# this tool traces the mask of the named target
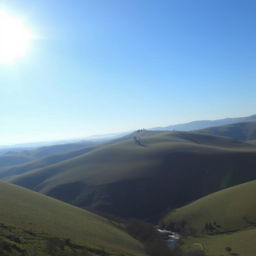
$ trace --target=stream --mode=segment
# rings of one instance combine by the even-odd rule
[[[174,249],[177,245],[177,244],[179,241],[181,237],[178,233],[173,232],[169,230],[161,229],[157,227],[156,230],[160,233],[165,237],[166,243],[169,248]]]

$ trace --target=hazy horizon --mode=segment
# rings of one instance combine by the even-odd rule
[[[63,143],[67,142],[68,143],[74,141],[95,139],[108,138],[112,136],[122,135],[123,133],[127,133],[135,131],[139,129],[163,128],[168,126],[185,124],[196,121],[213,121],[232,118],[237,118],[254,116],[255,114],[253,113],[245,116],[230,116],[222,118],[214,119],[202,119],[186,121],[179,123],[170,123],[163,125],[156,125],[152,127],[138,127],[134,129],[128,130],[123,130],[114,132],[104,133],[92,134],[82,137],[65,137],[57,139],[47,139],[39,141],[40,140],[28,141],[23,141],[15,143],[5,144],[0,144],[0,148],[16,146],[22,145],[37,144],[46,144]]]

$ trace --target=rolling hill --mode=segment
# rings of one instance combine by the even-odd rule
[[[229,251],[224,249],[228,247],[232,248],[233,252],[240,255],[249,256],[253,255],[256,250],[255,238],[256,236],[256,203],[255,199],[256,189],[256,181],[252,181],[213,193],[181,208],[175,210],[171,212],[163,219],[162,223],[170,228],[183,233],[183,234],[193,236],[186,239],[185,246],[191,250],[196,242],[204,245],[206,251],[211,255],[229,255]]]
[[[27,171],[40,168],[70,159],[86,153],[89,152],[97,147],[96,145],[88,145],[88,146],[81,148],[83,149],[68,152],[66,153],[54,154],[47,157],[42,158],[26,162],[27,163],[6,167],[4,167],[0,168],[0,177],[1,179],[5,179],[9,177],[10,176],[21,174],[27,172]]]
[[[12,177],[10,181],[14,183],[48,195],[75,205],[101,213],[128,218],[132,217],[141,219],[154,220],[169,209],[180,207],[201,197],[224,188],[245,182],[256,178],[256,148],[252,145],[227,138],[196,133],[178,132],[161,132],[140,130],[130,135],[118,140],[114,143],[103,145],[90,152],[75,158],[60,163]]]
[[[1,255],[43,255],[47,256],[60,255],[86,255],[90,256],[97,255],[135,255],[144,255],[142,245],[123,231],[118,225],[103,218],[84,210],[70,205],[38,193],[10,184],[0,182],[0,202],[1,206],[0,217],[0,247]]]
[[[37,160],[51,156],[57,154],[78,150],[85,148],[89,148],[94,146],[98,144],[99,143],[91,142],[82,142],[80,143],[65,144],[42,147],[41,147],[34,149],[19,151],[10,151],[0,155],[0,170],[6,167],[13,166],[30,162],[31,161]]]
[[[255,121],[256,121],[256,115],[250,115],[252,116],[244,117],[232,118],[228,118],[216,120],[204,120],[194,121],[187,123],[180,124],[167,126],[168,127],[161,127],[153,128],[153,130],[167,130],[186,131],[191,131],[213,127],[221,126],[238,123],[242,122]]]
[[[208,134],[212,135],[229,137],[237,140],[246,141],[251,141],[256,140],[256,124],[255,120],[250,122],[245,122],[228,125],[218,127],[214,127],[206,129],[201,130],[197,131],[203,134]]]

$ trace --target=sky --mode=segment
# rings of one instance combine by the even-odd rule
[[[1,127],[0,145],[50,140],[57,140],[87,137],[91,135],[112,133],[174,124],[197,120],[244,116],[256,114],[256,15],[256,1],[238,0],[73,0],[0,0],[0,8],[23,20],[35,36],[26,55],[11,63],[0,63],[0,105]]]

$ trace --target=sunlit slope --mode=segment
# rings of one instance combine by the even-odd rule
[[[193,233],[223,233],[240,230],[256,226],[256,202],[255,198],[256,192],[256,181],[252,181],[219,191],[204,197],[192,203],[173,211],[164,218],[163,222],[165,225],[175,227],[189,233],[190,231]]]
[[[103,218],[89,212],[43,195],[17,186],[1,182],[0,183],[0,203],[1,207],[0,216],[0,224],[10,225],[34,232],[42,232],[54,237],[64,238],[68,238],[81,244],[84,244],[90,247],[103,248],[106,250],[113,250],[116,254],[133,255],[143,255],[141,244],[132,238],[120,229],[116,227],[109,221]]]
[[[239,140],[244,141],[256,140],[256,121],[251,121],[249,122],[245,122],[227,125],[223,126],[208,128],[209,129],[199,130],[198,132],[212,135],[229,137],[235,139]]]
[[[179,232],[185,235],[183,242],[183,250],[188,251],[202,248],[208,255],[222,255],[224,256],[233,255],[254,256],[256,249],[256,202],[255,198],[256,192],[256,181],[251,181],[211,194],[181,208],[175,210],[171,212],[163,219],[162,223],[166,226]]]
[[[227,138],[194,133],[178,132],[167,132],[140,131],[118,140],[114,143],[103,146],[87,154],[59,164],[30,172],[12,179],[13,183],[33,189],[70,203],[98,211],[123,217],[150,218],[156,218],[170,208],[180,207],[194,200],[223,188],[251,180],[256,178],[256,155],[255,146],[240,142]]]

